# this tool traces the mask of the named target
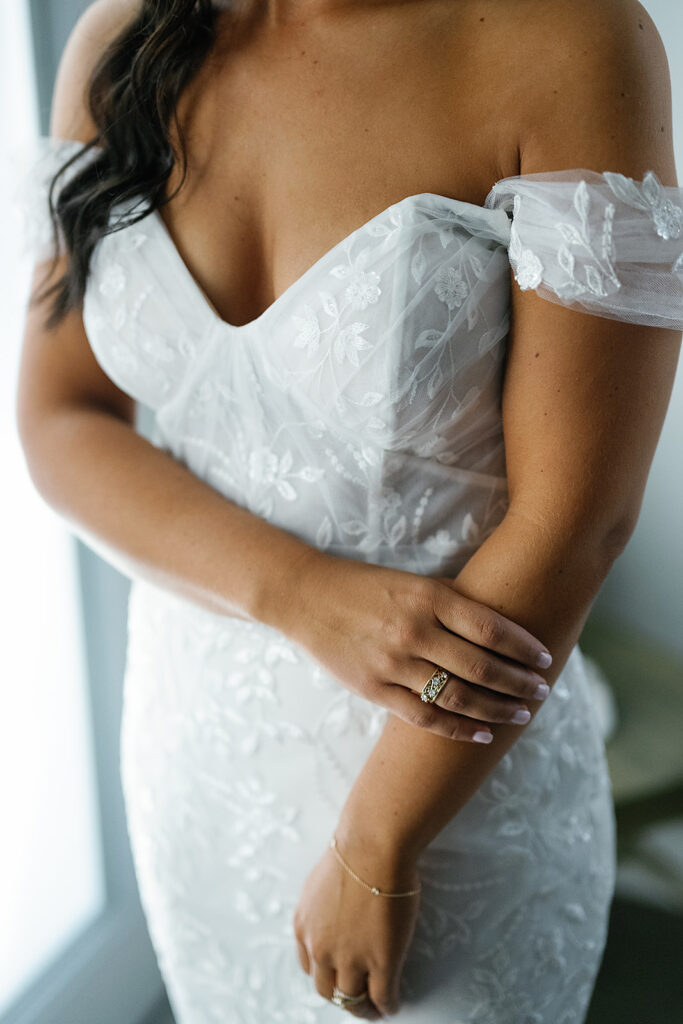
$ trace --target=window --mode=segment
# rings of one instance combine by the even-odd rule
[[[119,776],[119,732],[128,582],[77,541],[32,487],[16,433],[14,414],[16,377],[31,267],[29,259],[17,263],[17,237],[7,231],[0,233],[0,301],[3,312],[3,339],[0,348],[0,457],[3,469],[2,596],[3,699],[0,720],[0,767],[3,831],[0,859],[0,1024],[139,1024],[164,992],[138,899],[130,855]],[[0,8],[0,90],[13,101],[3,107],[2,149],[10,151],[49,129],[50,92],[66,36],[80,11],[76,5],[4,0]],[[0,161],[0,216],[4,225],[13,223],[10,207],[11,180],[8,162]]]

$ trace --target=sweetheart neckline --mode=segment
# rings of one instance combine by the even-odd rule
[[[502,179],[494,184],[481,205],[437,193],[427,192],[411,194],[384,208],[335,243],[310,265],[256,317],[244,324],[236,325],[223,318],[201,286],[185,261],[157,207],[148,214],[157,226],[161,237],[166,243],[180,271],[215,328],[234,334],[252,332],[261,326],[266,319],[271,316],[330,259],[344,246],[393,210],[421,200],[436,201],[452,205],[455,209],[475,211],[479,214],[490,214],[499,219],[503,215],[505,219],[505,224],[509,226],[509,219],[503,208],[486,206],[495,189],[507,179]]]

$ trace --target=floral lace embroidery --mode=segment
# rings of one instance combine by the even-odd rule
[[[558,246],[557,261],[570,279],[557,290],[561,298],[570,299],[587,292],[595,296],[606,296],[610,291],[621,288],[621,283],[616,273],[613,262],[615,255],[613,236],[614,205],[610,203],[605,207],[601,226],[591,227],[590,216],[591,201],[589,191],[585,181],[581,181],[575,190],[573,204],[579,218],[579,227],[575,223],[559,222],[554,225],[566,243]],[[568,246],[576,246],[592,256],[594,262],[584,262],[585,283],[578,281],[575,275],[575,258]],[[599,232],[596,245],[593,239],[595,232]]]
[[[579,223],[563,221],[556,222],[554,226],[563,240],[556,250],[556,260],[569,280],[560,283],[554,288],[560,299],[569,300],[585,294],[603,297],[622,286],[614,266],[615,253],[613,239],[613,223],[615,208],[611,203],[605,206],[601,226],[590,227],[590,195],[585,181],[581,181],[576,188],[573,199],[573,206],[578,215]],[[531,249],[523,247],[514,220],[511,226],[510,260],[515,269],[515,276],[521,289],[537,288],[543,281],[544,267],[538,256]],[[584,281],[579,280],[576,274],[576,258],[570,247],[577,248],[592,257],[593,262],[589,262],[583,257],[581,264],[585,277]],[[522,198],[518,193],[514,199],[514,217],[520,214]]]
[[[267,626],[216,616],[149,586],[136,584],[131,598],[129,655],[122,727],[122,770],[133,850],[153,940],[174,1008],[183,1024],[230,1021],[259,1024],[266,1020],[331,1024],[338,1018],[297,965],[291,921],[303,879],[322,853],[354,776],[387,721],[387,712],[345,691],[298,647]],[[421,854],[419,866],[423,886],[418,921],[401,977],[402,1011],[407,1024],[457,1017],[468,1024],[580,1023],[589,999],[603,944],[614,877],[614,831],[604,756],[578,651],[573,652],[543,709],[465,807]]]
[[[463,277],[461,267],[451,265],[446,267],[439,267],[436,277],[436,282],[434,289],[439,299],[447,305],[449,310],[461,306],[468,293],[468,289]]]
[[[523,247],[516,225],[515,220],[519,215],[521,207],[521,196],[516,193],[513,204],[513,219],[510,229],[510,243],[508,247],[508,254],[515,273],[515,277],[520,289],[525,290],[536,288],[543,280],[543,265],[538,257],[531,249]]]
[[[614,172],[605,172],[604,177],[612,191],[621,201],[632,207],[649,213],[656,233],[665,240],[681,238],[683,230],[683,209],[668,199],[663,187],[654,172],[648,170],[641,183],[636,183],[633,179]]]

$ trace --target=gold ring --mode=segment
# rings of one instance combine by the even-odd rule
[[[426,702],[433,703],[436,699],[446,683],[449,677],[449,673],[442,668],[437,668],[423,688],[420,695],[421,699]]]
[[[355,996],[351,996],[344,993],[335,986],[333,989],[333,994],[331,1000],[332,1003],[343,1008],[351,1005],[355,1005],[365,1000],[368,995],[368,991],[364,990],[360,995]]]

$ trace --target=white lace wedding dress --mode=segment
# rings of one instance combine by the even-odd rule
[[[431,193],[410,195],[380,212],[328,251],[252,323],[237,327],[222,321],[195,282],[156,212],[98,242],[82,314],[90,343],[103,370],[119,387],[155,412],[157,443],[231,500],[319,547],[336,554],[425,574],[456,574],[506,514],[507,493],[500,399],[510,305],[510,264],[519,284],[554,302],[625,321],[683,328],[683,190],[663,187],[651,173],[638,183],[615,174],[572,170],[507,178],[495,184],[482,207]],[[297,960],[291,920],[304,880],[326,848],[349,789],[381,731],[388,712],[348,692],[289,639],[267,626],[215,615],[143,582],[133,583],[121,743],[121,766],[132,849],[149,930],[178,1024],[338,1024],[342,1011],[320,996]],[[423,885],[419,919],[402,978],[401,1024],[578,1024],[583,1021],[603,950],[615,870],[614,815],[605,757],[582,654],[576,646],[545,704],[466,806],[424,851],[419,862]],[[50,248],[44,183],[79,143],[41,137],[22,178],[18,206],[26,211],[28,247],[38,257]]]

